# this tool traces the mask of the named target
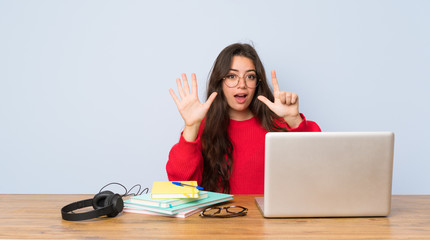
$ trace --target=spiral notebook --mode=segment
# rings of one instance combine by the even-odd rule
[[[176,206],[185,203],[195,201],[199,199],[203,199],[208,197],[208,193],[206,192],[200,191],[199,194],[199,198],[183,198],[159,199],[155,199],[151,198],[150,194],[145,194],[134,196],[129,199],[131,203],[143,204],[144,205],[158,207],[164,208],[168,208]]]

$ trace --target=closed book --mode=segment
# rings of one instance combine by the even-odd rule
[[[199,197],[197,198],[182,198],[162,199],[155,199],[151,198],[150,194],[144,194],[136,196],[134,196],[129,199],[131,203],[136,203],[148,206],[152,206],[164,208],[168,208],[171,207],[185,203],[195,201],[199,199],[207,198],[209,193],[201,191],[199,193]]]
[[[179,186],[174,184],[170,181],[157,181],[153,183],[153,184],[151,192],[151,198],[156,199],[161,199],[184,198],[198,198],[199,196],[199,191],[198,189],[194,187],[184,186]],[[180,183],[192,185],[197,186],[197,181],[180,181]]]
[[[134,203],[129,200],[124,200],[124,207],[144,210],[156,212],[171,215],[176,214],[180,212],[187,211],[192,209],[204,207],[228,201],[233,199],[233,195],[213,192],[205,191],[200,192],[206,192],[209,196],[206,198],[200,199],[190,202],[185,203],[168,208],[164,208],[152,206],[149,206],[137,203]]]
[[[205,208],[206,207],[193,209],[181,212],[172,215],[155,212],[141,209],[126,207],[124,207],[124,212],[134,213],[150,215],[164,216],[168,217],[185,218],[196,213],[203,211]]]

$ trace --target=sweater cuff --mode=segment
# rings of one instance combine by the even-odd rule
[[[190,142],[186,140],[183,136],[183,130],[180,135],[180,137],[179,144],[185,148],[191,148],[195,149],[195,147],[197,147],[199,145],[200,141],[200,135],[197,136],[196,140]]]
[[[301,112],[300,115],[302,119],[303,119],[298,126],[299,127],[293,128],[292,128],[287,124],[289,123],[286,123],[286,127],[288,131],[299,131],[303,129],[306,129],[307,127],[307,121],[305,117]]]

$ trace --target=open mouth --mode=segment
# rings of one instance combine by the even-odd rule
[[[234,95],[234,96],[237,102],[241,103],[245,102],[247,95],[248,94],[238,94]]]

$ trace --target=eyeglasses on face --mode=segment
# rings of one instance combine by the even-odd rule
[[[256,88],[258,85],[260,81],[255,73],[249,73],[241,77],[239,75],[232,73],[231,73],[224,77],[223,79],[226,86],[231,88],[236,87],[239,83],[241,78],[243,78],[245,82],[246,87],[251,88]]]
[[[240,206],[229,206],[227,207],[210,207],[203,210],[200,214],[201,217],[223,218],[228,218],[240,216],[245,216],[247,213],[248,209],[244,207]]]

